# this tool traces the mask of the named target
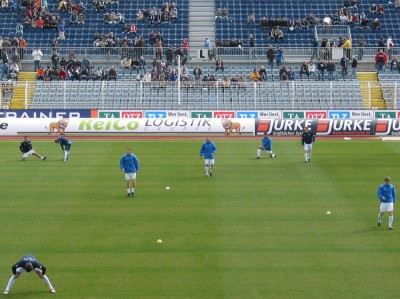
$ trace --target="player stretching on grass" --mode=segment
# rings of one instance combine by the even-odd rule
[[[315,142],[315,138],[314,134],[311,131],[310,132],[308,127],[304,127],[304,131],[303,131],[301,140],[304,150],[305,163],[311,162],[311,155],[313,144]]]
[[[211,176],[213,175],[214,165],[214,157],[216,153],[216,147],[209,136],[206,137],[206,142],[203,143],[200,150],[200,159],[202,159],[204,155],[205,165],[205,169],[206,177]]]
[[[25,136],[23,142],[22,140],[21,144],[19,148],[23,155],[21,159],[25,161],[28,156],[32,155],[42,160],[46,160],[46,157],[41,155],[37,153],[33,150],[31,141],[29,140],[27,136]]]
[[[59,143],[61,147],[61,148],[64,152],[64,158],[63,160],[64,162],[68,160],[69,158],[70,150],[72,143],[72,142],[65,137],[63,136],[59,136],[55,141],[55,143]]]
[[[46,271],[46,267],[42,264],[37,261],[32,255],[25,256],[15,264],[12,266],[12,270],[13,274],[11,277],[3,294],[8,295],[11,288],[15,281],[22,273],[27,272],[29,273],[33,270],[39,277],[39,278],[43,279],[46,284],[50,290],[51,294],[56,292],[51,283],[48,277],[45,275]]]
[[[260,159],[261,153],[261,151],[265,151],[269,154],[270,158],[274,158],[278,156],[272,152],[272,141],[267,132],[264,132],[264,136],[262,140],[262,145],[258,147],[257,154],[257,159]]]
[[[140,169],[139,161],[138,160],[136,156],[132,152],[131,148],[126,148],[126,154],[122,156],[121,160],[120,161],[120,168],[122,172],[124,170],[127,189],[127,195],[128,197],[132,196],[132,198],[135,194],[136,180],[136,174]]]
[[[378,226],[382,225],[381,224],[382,218],[385,212],[387,212],[389,216],[389,223],[388,228],[389,230],[393,230],[393,217],[394,205],[396,201],[396,192],[395,187],[391,184],[391,180],[390,177],[385,177],[384,182],[385,180],[385,183],[380,185],[377,192],[377,195],[380,200],[380,212],[378,215]]]

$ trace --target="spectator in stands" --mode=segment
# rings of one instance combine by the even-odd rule
[[[386,44],[388,59],[391,60],[392,58],[393,51],[394,45],[394,43],[391,36],[388,36],[388,38],[386,42]]]
[[[141,56],[138,63],[138,70],[141,71],[139,70],[144,70],[145,72],[146,68],[146,60],[145,62],[144,56]]]
[[[288,80],[293,81],[295,80],[295,73],[293,69],[294,68],[290,68],[287,73]]]
[[[82,68],[80,72],[80,80],[84,80],[88,81],[90,77],[90,74],[88,69],[84,66],[82,66]]]
[[[67,78],[67,73],[64,68],[65,67],[61,67],[59,72],[58,75],[58,80],[66,80]]]
[[[378,8],[376,4],[374,3],[372,3],[370,7],[370,13],[372,14],[376,14],[378,12]]]
[[[282,81],[287,81],[288,79],[287,71],[285,67],[286,66],[282,66],[279,71],[279,79]]]
[[[15,29],[16,35],[18,37],[24,36],[23,35],[23,29],[24,29],[22,24],[19,22],[18,22]]]
[[[185,39],[184,37],[182,45],[183,51],[184,56],[188,57],[189,53],[189,41],[186,37]]]
[[[73,25],[78,24],[78,16],[77,12],[73,11],[71,15],[70,14],[69,25]]]
[[[256,47],[255,39],[254,35],[250,34],[249,37],[249,60],[254,59],[252,58],[257,59],[258,59],[258,58],[255,51],[256,51],[255,47]]]
[[[346,57],[351,57],[352,43],[352,42],[349,38],[345,37],[347,38],[344,38],[343,45],[342,43],[341,48],[343,48],[343,52]]]
[[[275,39],[275,42],[279,39],[283,41],[283,32],[280,28],[280,26],[277,26],[274,31],[273,35],[274,41]]]
[[[299,74],[300,74],[300,78],[302,79],[304,74],[309,78],[310,73],[309,75],[308,65],[307,61],[305,61],[301,64]]]
[[[214,16],[215,20],[220,19],[222,19],[222,12],[221,8],[217,8],[215,11]]]
[[[64,40],[65,38],[65,31],[66,31],[65,29],[64,20],[60,19],[60,20],[57,25],[58,36],[58,40]]]
[[[43,29],[44,25],[44,22],[42,18],[40,16],[36,21],[36,26],[34,26],[38,29]]]
[[[36,79],[38,80],[42,80],[44,81],[45,70],[41,67],[43,66],[39,66],[38,70],[37,68]]]
[[[280,68],[281,65],[283,60],[283,51],[279,46],[275,52],[275,59],[277,66],[277,68]]]
[[[194,69],[193,70],[193,77],[195,81],[199,81],[203,80],[203,76],[202,69],[198,66],[200,65],[196,65]]]
[[[347,77],[348,68],[349,64],[349,58],[344,54],[341,59],[340,62],[341,70],[341,74],[343,79]]]
[[[208,52],[208,57],[210,61],[212,58],[212,46],[211,42],[208,37],[206,37],[204,43],[204,47],[206,48]]]
[[[384,13],[384,8],[382,4],[379,4],[377,9],[377,13],[381,15],[385,14]]]
[[[130,56],[128,56],[123,59],[122,59],[120,63],[121,63],[121,66],[123,70],[123,75],[125,74],[125,70],[130,70],[131,72],[131,68],[132,60]]]
[[[314,79],[316,78],[315,71],[316,71],[316,67],[313,61],[311,61],[313,60],[309,61],[308,66],[309,76],[315,77],[314,78]]]
[[[138,74],[139,72],[139,62],[135,57],[133,58],[132,59],[130,70],[130,73],[132,73],[132,70],[136,70]]]
[[[268,27],[268,22],[266,18],[267,17],[262,17],[261,21],[260,22],[260,26],[261,30],[266,30]]]
[[[334,63],[331,59],[329,59],[326,65],[326,70],[328,74],[328,80],[330,81],[334,80],[334,75],[336,68],[335,64]]]
[[[52,55],[51,58],[52,63],[52,67],[58,69],[58,65],[60,61],[60,57],[57,51],[58,50],[54,50]]]
[[[151,75],[150,73],[146,71],[144,74],[143,79],[142,81],[145,82],[151,82]]]
[[[224,73],[224,63],[221,57],[218,57],[218,58],[215,64],[216,65],[215,72],[217,72],[219,70],[223,71],[221,72]]]
[[[390,69],[392,73],[396,73],[394,72],[400,73],[400,64],[396,55],[392,60],[390,65]]]
[[[368,29],[370,28],[369,25],[369,19],[367,17],[363,17],[361,20],[360,28],[364,29]]]
[[[267,82],[267,72],[264,66],[260,66],[262,67],[258,70],[258,72],[260,76],[259,81],[265,82],[266,80]]]
[[[222,8],[222,12],[221,12],[222,14],[221,18],[225,20],[228,20],[229,12],[227,8],[225,7]]]
[[[357,69],[358,63],[357,59],[355,55],[353,55],[351,65],[352,71],[351,75],[351,79],[356,79],[357,77]]]
[[[175,65],[178,65],[178,61],[179,62],[181,63],[183,59],[184,55],[184,54],[180,47],[178,46],[177,46],[174,52],[174,59]]]
[[[268,60],[268,65],[272,71],[273,67],[275,56],[275,52],[272,46],[273,45],[269,45],[266,55]]]
[[[166,50],[165,56],[166,55],[167,62],[167,66],[173,65],[172,64],[174,57],[174,52],[171,46]]]
[[[260,80],[260,76],[257,70],[258,69],[254,69],[253,72],[250,73],[250,78],[252,82],[259,82]]]
[[[154,45],[154,55],[156,60],[159,57],[160,60],[164,58],[162,57],[163,49],[163,45],[161,39],[157,39]]]
[[[108,72],[108,79],[109,81],[112,80],[116,81],[117,79],[117,72],[114,66],[111,66]]]
[[[385,42],[383,37],[381,37],[378,43],[378,52],[381,50],[385,51]]]
[[[1,79],[9,79],[9,72],[10,68],[8,64],[9,63],[4,63],[2,67],[2,75]]]
[[[395,0],[395,1],[394,5],[396,10],[399,9],[400,9],[400,0]]]
[[[379,19],[377,18],[376,17],[372,23],[372,29],[375,30],[381,30],[381,24]]]
[[[87,55],[84,55],[84,57],[81,62],[81,65],[85,67],[89,70],[92,68],[92,62],[89,60]]]
[[[387,56],[381,48],[377,54],[376,53],[375,59],[375,63],[378,74],[379,73],[383,71],[385,66],[387,62]]]
[[[365,45],[365,42],[364,35],[361,34],[358,41],[358,60],[362,60],[363,56],[364,49]]]
[[[19,67],[17,63],[13,63],[10,67],[9,72],[9,79],[12,79],[18,81],[19,73]]]
[[[318,71],[317,76],[318,80],[320,80],[324,81],[324,73],[326,69],[326,65],[324,61],[321,59],[320,59],[317,65],[317,69]]]
[[[256,20],[255,21],[255,16],[253,12],[249,12],[248,16],[247,17],[247,23],[251,25],[254,25]]]
[[[39,68],[41,61],[41,59],[43,55],[42,51],[37,47],[33,50],[32,54],[34,61],[34,71],[37,71]]]

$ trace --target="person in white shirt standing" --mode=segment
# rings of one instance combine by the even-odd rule
[[[33,52],[32,51],[32,55],[34,60],[34,71],[36,72],[39,68],[41,61],[41,59],[43,55],[42,51],[38,48],[35,48]]]

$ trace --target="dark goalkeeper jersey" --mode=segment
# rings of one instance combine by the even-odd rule
[[[303,132],[302,135],[302,145],[306,144],[310,144],[314,142],[315,141],[315,137],[313,133],[310,131],[306,132]]]

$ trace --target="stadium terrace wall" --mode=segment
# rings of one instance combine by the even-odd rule
[[[12,136],[36,134],[48,136],[50,134],[82,134],[86,135],[97,134],[113,134],[117,133],[130,134],[205,134],[238,135],[245,134],[260,135],[266,132],[275,136],[299,136],[306,126],[319,136],[400,136],[400,119],[396,118],[351,119],[341,118],[323,119],[309,118],[279,118],[275,119],[271,118],[69,118],[2,118],[0,122],[0,136]]]

